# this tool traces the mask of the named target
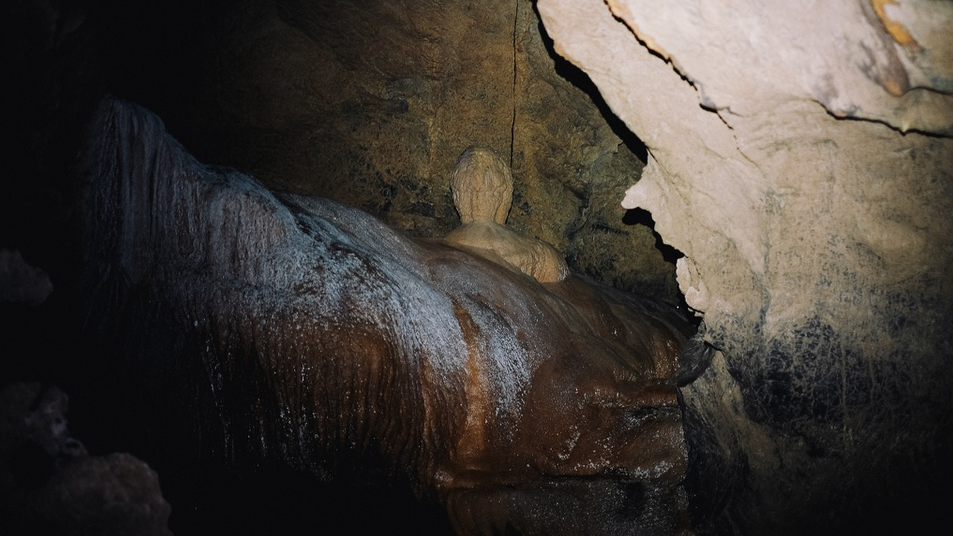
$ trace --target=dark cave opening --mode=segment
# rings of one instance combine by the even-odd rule
[[[650,212],[640,208],[627,210],[623,218],[623,222],[627,225],[643,225],[651,229],[656,240],[656,247],[661,253],[665,261],[674,265],[677,260],[684,256],[682,252],[671,246],[665,243],[663,239],[659,233],[655,231],[655,222]]]

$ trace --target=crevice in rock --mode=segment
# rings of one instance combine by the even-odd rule
[[[932,132],[915,128],[909,128],[905,129],[879,118],[848,115],[839,115],[830,110],[825,103],[818,100],[811,101],[821,107],[827,115],[838,121],[856,121],[870,123],[883,126],[903,136],[913,134],[936,139],[948,139],[953,138],[953,132]],[[926,91],[932,91],[927,88],[913,88],[911,91],[919,89]]]
[[[517,96],[518,74],[517,47],[517,39],[519,15],[519,0],[514,0],[514,13],[512,39],[512,65],[513,75],[511,99],[512,97],[512,116],[510,130],[509,165],[512,170],[513,167],[513,160],[515,145],[516,119],[517,111]]]
[[[652,233],[656,240],[655,246],[661,253],[665,261],[673,264],[684,255],[681,251],[664,242],[663,238],[655,229],[655,222],[650,212],[644,209],[638,208],[627,210],[622,222],[627,225],[643,225],[652,229]]]
[[[538,22],[540,34],[545,48],[549,56],[553,60],[556,73],[577,88],[587,94],[613,132],[632,153],[636,155],[643,164],[647,163],[647,149],[645,145],[611,109],[602,96],[598,89],[586,73],[561,56],[555,51],[553,42],[543,26],[535,2],[533,8]]]
[[[671,265],[674,273],[675,267],[675,263],[685,255],[676,248],[666,243],[663,238],[655,229],[655,222],[650,212],[641,208],[627,209],[622,219],[622,223],[626,226],[643,226],[648,228],[655,240],[655,249],[657,249],[665,262]],[[684,294],[680,289],[675,289],[676,299],[674,303],[680,310],[695,312],[687,303]],[[689,315],[693,324],[697,328],[701,322],[701,317]],[[686,379],[686,383],[692,381]]]

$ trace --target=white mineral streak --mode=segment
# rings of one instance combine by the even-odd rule
[[[411,240],[363,212],[320,199],[286,195],[280,199],[245,174],[206,169],[166,134],[160,120],[130,105],[117,105],[113,121],[137,123],[137,150],[148,156],[120,151],[116,168],[125,174],[109,187],[93,191],[102,207],[112,207],[118,190],[122,213],[104,216],[117,219],[114,241],[89,241],[108,244],[121,259],[115,280],[134,282],[156,277],[180,278],[193,273],[195,279],[165,285],[188,307],[186,322],[199,333],[218,333],[204,342],[206,364],[214,393],[221,390],[222,369],[212,356],[238,348],[245,341],[277,361],[266,365],[273,367],[291,366],[309,352],[322,346],[312,335],[321,330],[379,329],[409,373],[419,375],[424,384],[452,388],[466,372],[468,350],[451,299],[461,301],[477,328],[479,371],[491,409],[497,414],[516,415],[536,361],[547,352],[545,344],[530,348],[523,342],[540,337],[518,332],[517,325],[533,326],[540,313],[522,299],[527,294],[515,288],[499,288],[499,278],[487,277],[485,266],[471,267],[455,262],[453,270],[443,270],[425,259],[429,254]],[[152,255],[165,255],[177,252],[175,263],[155,263]],[[161,170],[147,169],[129,159],[150,162]],[[284,415],[295,416],[301,408],[281,407]],[[301,369],[302,382],[307,381],[308,371]],[[143,243],[154,244],[154,249],[137,247]]]
[[[443,291],[465,301],[461,304],[478,330],[475,352],[481,383],[486,382],[487,388],[483,392],[490,407],[485,409],[498,414],[503,413],[514,415],[519,411],[524,391],[529,382],[534,367],[547,350],[544,343],[531,348],[521,341],[516,326],[511,323],[511,318],[522,318],[524,326],[535,326],[539,323],[525,320],[538,318],[539,312],[518,298],[522,294],[516,289],[499,287],[500,279],[488,277],[483,267],[463,267],[455,265],[451,267],[436,266],[432,270]],[[533,333],[525,334],[524,341],[540,340]],[[512,316],[500,314],[501,310],[508,311]]]
[[[457,273],[435,271],[420,262],[421,254],[411,240],[363,213],[318,199],[293,198],[313,214],[327,215],[338,226],[321,230],[352,248],[366,251],[367,256],[348,258],[342,267],[351,272],[331,276],[326,305],[346,303],[360,293],[363,310],[323,310],[322,314],[350,317],[365,317],[369,321],[384,321],[396,339],[402,342],[409,358],[426,357],[427,362],[416,365],[430,367],[436,375],[443,377],[442,384],[465,369],[467,353],[462,332],[447,294],[479,301],[479,297],[493,293],[497,280],[488,278],[480,268],[466,271],[456,268]],[[481,373],[489,382],[487,393],[498,397],[494,406],[496,412],[515,414],[524,387],[529,380],[533,360],[517,339],[514,325],[507,324],[505,315],[484,306],[466,307],[479,331]],[[387,273],[386,286],[376,280],[364,280],[360,288],[340,287],[334,281],[351,282],[364,270],[367,258],[383,258],[387,260],[376,268]],[[530,311],[513,307],[520,314],[535,314]],[[431,274],[439,275],[435,281]]]

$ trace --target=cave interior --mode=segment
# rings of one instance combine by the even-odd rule
[[[182,535],[260,531],[293,535],[313,528],[344,533],[452,533],[442,508],[415,496],[409,484],[380,474],[372,460],[343,461],[332,483],[269,461],[239,467],[183,457],[155,436],[164,429],[162,410],[140,400],[125,384],[121,365],[95,358],[71,306],[80,270],[76,230],[77,154],[98,101],[108,94],[141,105],[159,116],[172,136],[204,163],[246,171],[277,191],[321,196],[363,209],[409,235],[425,239],[444,235],[456,222],[446,178],[459,151],[472,143],[492,147],[512,165],[517,187],[510,221],[520,230],[554,242],[576,273],[685,309],[674,278],[675,249],[663,243],[647,211],[622,209],[618,200],[646,161],[646,148],[609,109],[585,74],[555,53],[531,2],[481,6],[452,5],[457,20],[423,34],[409,27],[407,16],[377,5],[374,12],[357,18],[355,4],[309,6],[306,2],[235,2],[135,1],[40,2],[30,0],[8,3],[3,20],[3,165],[5,172],[0,245],[48,274],[55,290],[42,304],[3,303],[3,383],[24,381],[62,388],[70,397],[69,430],[91,453],[130,452],[146,460],[160,475],[163,494],[173,506],[169,527]],[[530,82],[538,70],[546,70],[542,89]],[[545,131],[546,141],[533,148],[530,139]],[[253,120],[243,117],[247,107],[260,109]],[[458,54],[465,57],[443,61],[434,54]],[[581,145],[586,153],[568,154],[567,147]]]
[[[490,148],[511,167],[515,183],[508,227],[555,247],[575,275],[664,308],[681,319],[686,353],[678,388],[702,378],[695,390],[679,391],[679,403],[697,405],[687,418],[689,508],[698,534],[756,534],[768,527],[783,533],[872,533],[880,528],[914,528],[940,518],[949,495],[939,474],[950,468],[951,359],[949,283],[922,275],[933,295],[873,290],[869,294],[891,302],[891,337],[903,341],[904,328],[931,333],[924,346],[934,361],[902,369],[902,349],[883,359],[862,360],[869,338],[854,347],[819,315],[777,337],[727,315],[707,328],[678,285],[698,293],[675,268],[685,255],[655,228],[659,214],[619,204],[653,159],[652,152],[612,109],[596,84],[553,43],[536,1],[480,2],[437,1],[413,3],[262,0],[189,2],[185,0],[15,0],[0,8],[1,168],[4,174],[0,207],[0,251],[17,251],[53,285],[35,304],[7,288],[0,306],[0,383],[31,382],[59,388],[69,396],[69,431],[92,453],[128,452],[146,461],[159,476],[164,497],[172,507],[168,526],[175,534],[254,533],[455,533],[444,507],[366,456],[336,460],[331,480],[268,459],[231,462],[201,453],[184,454],[166,435],[179,416],[126,379],[144,372],[101,356],[76,308],[83,270],[79,206],[85,185],[78,175],[91,121],[107,95],[153,112],[185,150],[213,170],[233,169],[256,179],[275,195],[321,197],[365,212],[403,235],[426,244],[447,235],[460,221],[448,186],[455,160],[471,144]],[[879,406],[856,459],[836,470],[848,450],[846,406]],[[822,355],[833,354],[872,384],[848,390],[845,371],[827,383]],[[949,134],[911,132],[904,139],[926,139],[928,159],[949,153]],[[792,358],[787,346],[730,339],[733,329],[808,349]],[[947,174],[932,182],[938,207],[952,200]],[[30,467],[27,477],[44,478],[47,461],[1,460]],[[714,430],[733,411],[745,417],[731,433]],[[818,488],[785,513],[785,497],[813,487]],[[864,307],[867,294],[846,290],[837,299]],[[953,254],[948,241],[931,245],[941,265]],[[927,408],[916,422],[902,423],[912,403]],[[731,411],[704,413],[712,396]],[[919,324],[912,317],[926,306],[930,311]],[[808,395],[800,392],[801,380],[812,383]],[[863,128],[881,128],[879,121],[863,121]]]

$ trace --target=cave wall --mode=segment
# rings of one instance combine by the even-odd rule
[[[649,222],[629,217],[617,199],[641,174],[644,147],[623,128],[614,131],[599,106],[584,89],[592,85],[579,70],[552,53],[531,1],[485,2],[436,1],[395,4],[387,2],[314,2],[284,0],[275,2],[252,1],[227,9],[201,42],[200,75],[172,118],[161,112],[172,132],[203,160],[237,167],[277,189],[330,198],[362,209],[417,237],[443,236],[460,223],[450,197],[449,176],[457,157],[468,145],[488,146],[512,166],[517,186],[508,225],[547,242],[568,258],[571,267],[624,289],[641,291],[671,302],[679,301],[672,264],[660,254]]]
[[[95,93],[105,88],[156,109],[179,138],[205,161],[239,167],[278,189],[327,196],[367,210],[415,236],[440,236],[456,225],[447,182],[456,155],[471,142],[492,147],[513,165],[518,197],[509,223],[565,252],[572,266],[619,286],[671,298],[676,285],[648,227],[622,223],[621,190],[637,182],[624,203],[650,210],[665,241],[684,252],[677,278],[689,304],[704,317],[702,340],[717,350],[703,374],[682,389],[694,470],[694,506],[704,529],[753,533],[896,522],[898,511],[941,513],[943,476],[950,459],[952,285],[951,190],[949,2],[850,1],[766,6],[742,0],[703,4],[682,1],[647,7],[630,0],[541,0],[544,33],[530,2],[413,2],[398,9],[383,2],[215,2],[203,13],[187,1],[92,2],[88,14],[68,2],[21,0],[4,5],[3,44],[4,134],[3,247],[24,248],[42,224],[40,252],[64,252],[68,170],[76,143],[58,121],[81,124]],[[635,147],[583,90],[588,79],[551,55],[546,33],[555,41],[554,49],[587,72],[610,108],[649,148],[645,173]],[[158,41],[148,53],[140,47],[146,37]],[[55,289],[63,281],[50,269]]]
[[[2,180],[11,195],[2,199],[2,246],[29,252],[28,258],[49,270],[63,259],[61,239],[76,185],[69,184],[80,130],[104,92],[141,104],[161,116],[173,134],[204,161],[249,172],[274,189],[327,197],[367,211],[416,237],[443,236],[459,223],[449,195],[449,174],[458,155],[470,144],[488,146],[512,164],[517,189],[509,225],[554,245],[573,268],[623,289],[640,291],[673,303],[680,301],[673,265],[676,251],[659,252],[651,220],[617,205],[618,196],[640,175],[645,159],[644,146],[607,109],[586,75],[554,53],[529,0],[474,2],[443,0],[394,5],[387,2],[264,0],[190,2],[186,0],[15,0],[2,7],[4,35],[0,47],[1,90],[9,97],[0,110],[4,118],[0,160],[11,172]]]
[[[953,293],[948,274],[953,262],[953,139],[953,64],[949,39],[953,16],[950,2],[862,2],[765,3],[746,1],[653,3],[634,0],[540,0],[539,10],[557,51],[587,72],[615,113],[645,142],[650,155],[642,179],[625,194],[624,206],[649,209],[664,240],[686,254],[678,263],[678,280],[688,303],[703,319],[701,339],[714,349],[701,376],[681,389],[686,406],[686,432],[693,458],[693,501],[700,530],[723,533],[818,533],[909,528],[941,515],[949,497],[942,475],[949,475]]]

